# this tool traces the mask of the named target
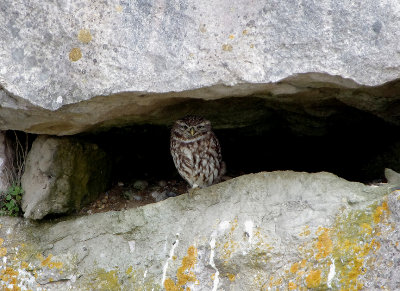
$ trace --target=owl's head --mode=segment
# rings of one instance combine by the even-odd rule
[[[211,130],[211,122],[200,116],[186,116],[181,119],[176,121],[174,125],[172,130],[183,139],[188,140],[195,139],[204,135]]]

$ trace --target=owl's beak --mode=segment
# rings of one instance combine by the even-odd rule
[[[190,133],[193,137],[195,133],[195,130],[192,126],[190,129]]]

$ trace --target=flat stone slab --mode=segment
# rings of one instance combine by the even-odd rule
[[[400,208],[399,191],[392,191],[391,185],[369,186],[344,180],[330,173],[309,174],[286,171],[246,175],[197,191],[190,197],[186,194],[157,203],[129,210],[40,222],[4,217],[0,218],[0,254],[3,264],[0,269],[3,286],[17,286],[35,290],[64,290],[69,287],[78,290],[137,290],[141,288],[148,290],[174,290],[188,287],[192,290],[262,290],[275,287],[281,289],[326,288],[350,290],[363,287],[369,290],[379,287],[395,290],[400,283],[396,270],[400,261],[400,250],[397,243],[400,239],[398,214],[392,215]]]
[[[198,98],[206,100],[234,96],[248,96],[261,91],[268,95],[291,94],[311,88],[327,87],[354,88],[365,86],[377,86],[399,78],[400,61],[398,28],[400,24],[400,3],[396,0],[385,1],[385,6],[373,0],[366,0],[358,5],[345,1],[323,0],[316,2],[256,1],[250,5],[248,1],[215,1],[135,2],[115,2],[61,1],[19,2],[4,0],[0,9],[0,21],[5,24],[0,31],[0,99],[2,106],[0,110],[0,128],[59,135],[72,134],[91,129],[93,125],[111,122],[117,124],[130,117],[130,122],[143,121],[143,114],[154,114],[154,110],[178,103],[174,98]],[[371,92],[360,99],[353,96],[349,102],[372,112],[378,112]],[[390,104],[391,100],[383,99],[384,104]]]

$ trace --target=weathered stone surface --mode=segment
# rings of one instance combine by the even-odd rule
[[[22,185],[24,192],[22,203],[22,209],[24,212],[24,217],[32,219],[40,219],[49,214],[59,214],[79,209],[82,205],[96,198],[108,185],[110,170],[110,165],[106,154],[97,145],[83,142],[69,138],[57,138],[45,136],[40,136],[34,141],[27,158],[25,171],[22,177]]]
[[[193,290],[265,290],[269,288],[290,289],[311,288],[352,290],[363,287],[367,290],[384,287],[393,291],[400,287],[400,279],[397,272],[400,260],[398,245],[400,234],[398,217],[389,210],[398,211],[398,191],[390,193],[391,185],[371,186],[346,181],[328,173],[307,174],[287,171],[255,174],[243,176],[195,192],[192,198],[184,195],[135,209],[118,212],[111,212],[63,220],[34,222],[21,219],[1,218],[0,238],[5,239],[0,250],[9,277],[3,278],[2,285],[11,282],[12,273],[17,285],[35,289],[38,281],[45,290],[59,290],[71,287],[81,290],[161,290],[162,285],[168,290],[175,290],[174,286],[189,287]]]
[[[385,171],[385,176],[388,181],[388,183],[396,185],[400,187],[400,173],[396,173],[398,172],[391,170],[393,169],[386,168]]]
[[[7,142],[7,137],[5,132],[0,131],[0,192],[5,191],[11,186],[14,168],[13,167],[12,161],[13,157],[13,151],[11,147],[9,142]]]
[[[138,122],[161,122],[170,121],[186,112],[170,109],[188,98],[209,100],[218,98],[257,95],[267,99],[291,96],[283,101],[304,106],[303,94],[311,98],[310,115],[317,114],[315,108],[325,104],[327,97],[374,114],[400,125],[398,83],[383,88],[364,86],[378,86],[398,79],[400,56],[397,40],[400,21],[400,3],[395,0],[386,1],[384,6],[373,0],[360,1],[359,5],[346,1],[323,0],[318,2],[284,1],[255,2],[249,5],[248,1],[220,1],[217,5],[214,1],[134,2],[92,2],[84,0],[62,2],[58,1],[42,1],[33,7],[29,1],[4,0],[0,8],[0,21],[5,24],[0,31],[0,102],[0,128],[59,135],[72,134],[99,127]],[[239,109],[231,116],[238,116]]]

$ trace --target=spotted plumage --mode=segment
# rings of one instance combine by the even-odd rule
[[[188,116],[176,121],[171,131],[170,148],[174,163],[180,175],[188,182],[190,186],[194,188],[198,187],[202,188],[219,182],[225,173],[225,164],[222,159],[220,146],[218,140],[212,130],[210,121],[198,116]]]

